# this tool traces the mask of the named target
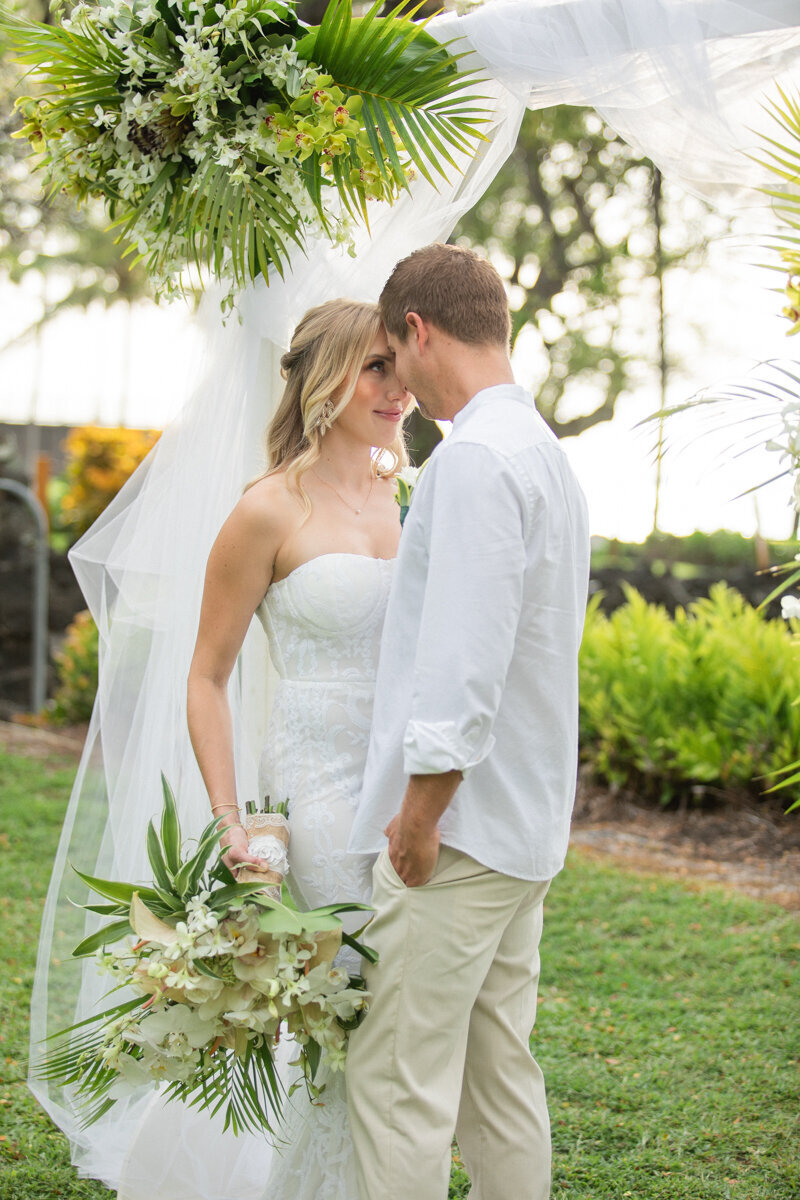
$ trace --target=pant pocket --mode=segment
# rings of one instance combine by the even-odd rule
[[[375,866],[383,870],[384,874],[391,886],[402,889],[404,891],[409,890],[393,866],[389,854],[388,847],[380,852],[377,860]]]

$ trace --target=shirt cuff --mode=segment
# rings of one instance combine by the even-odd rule
[[[495,737],[489,732],[478,748],[470,744],[455,722],[425,723],[411,720],[407,726],[403,744],[405,774],[410,775],[442,774],[457,769],[464,776],[488,756],[495,744]]]

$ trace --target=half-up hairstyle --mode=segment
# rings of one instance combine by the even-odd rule
[[[360,370],[382,325],[378,305],[337,298],[309,310],[295,329],[290,348],[281,358],[281,373],[287,384],[267,432],[267,475],[286,469],[287,483],[301,494],[308,514],[312,510],[300,478],[320,457],[322,440],[326,431],[348,404],[357,386]],[[391,446],[381,452],[390,458],[388,463],[377,460],[374,467],[378,476],[391,476],[409,462],[402,428]]]

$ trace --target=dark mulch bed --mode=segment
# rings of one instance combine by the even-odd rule
[[[612,861],[632,870],[677,876],[692,887],[717,883],[800,912],[800,811],[787,815],[774,797],[759,801],[737,797],[735,803],[718,803],[715,807],[665,809],[650,805],[631,795],[616,795],[582,777],[578,791],[571,842],[580,854]],[[0,721],[0,749],[64,766],[78,761],[87,727],[58,730],[42,729],[19,723]]]

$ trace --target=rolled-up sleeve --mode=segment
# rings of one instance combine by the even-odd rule
[[[443,446],[431,466],[424,494],[425,522],[429,531],[427,574],[418,643],[415,656],[411,715],[404,733],[404,767],[408,774],[440,774],[454,769],[466,774],[490,753],[494,744],[493,729],[515,644],[521,608],[526,565],[526,532],[530,503],[523,483],[502,454],[481,444],[460,442]]]

